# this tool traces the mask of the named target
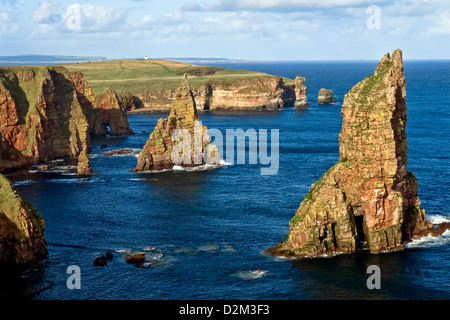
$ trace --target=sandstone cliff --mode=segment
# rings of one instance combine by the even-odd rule
[[[206,135],[207,128],[200,123],[193,94],[185,74],[175,95],[175,101],[172,106],[171,112],[168,118],[159,120],[154,130],[150,135],[149,139],[138,157],[137,165],[133,172],[143,171],[167,169],[173,168],[174,164],[172,157],[173,152],[177,152],[181,159],[183,157],[183,163],[176,163],[182,166],[194,166],[204,164],[204,154],[213,158],[218,156],[216,147],[210,144],[210,138]],[[173,134],[178,129],[187,130],[187,140],[181,139],[175,140]],[[174,151],[176,145],[187,144],[181,149]],[[218,163],[216,159],[207,163]]]
[[[305,79],[306,78],[297,76],[295,79],[295,97],[294,108],[306,108],[308,104],[307,93],[307,88],[305,84]]]
[[[57,158],[70,157],[75,157],[84,149],[89,148],[88,123],[78,99],[68,71],[61,67],[12,67],[8,68],[0,68],[0,171],[7,169],[27,166]]]
[[[282,77],[272,76],[271,77],[243,79],[235,79],[232,81],[210,81],[191,90],[198,110],[278,110],[284,107],[285,102],[293,102],[294,98],[293,86],[285,83]],[[150,89],[138,95],[138,99],[141,100],[145,109],[166,111],[171,109],[172,104],[176,96],[176,90],[152,90]]]
[[[38,262],[47,257],[47,245],[44,235],[45,223],[41,216],[36,209],[32,207],[13,186],[10,181],[0,174],[0,265],[9,265],[30,264]]]
[[[96,135],[129,135],[133,133],[129,126],[126,110],[128,107],[130,110],[136,108],[133,97],[129,94],[124,94],[119,97],[113,89],[109,87],[101,94],[96,96],[82,72],[75,72],[70,74],[72,81],[74,84],[78,99],[87,118],[89,125],[89,132]]]
[[[384,56],[373,74],[357,84],[346,94],[342,110],[343,120],[341,132],[339,136],[340,160],[314,184],[300,205],[294,217],[290,222],[287,240],[268,250],[268,254],[294,256],[314,256],[338,252],[351,253],[365,245],[374,253],[383,251],[403,248],[404,241],[408,241],[418,234],[433,227],[425,217],[424,209],[420,208],[420,201],[417,194],[418,181],[411,172],[407,172],[407,156],[405,86],[401,50],[395,50],[393,54]]]
[[[322,88],[319,91],[317,102],[317,104],[333,104],[337,101],[336,100],[333,94],[333,91],[328,89]]]

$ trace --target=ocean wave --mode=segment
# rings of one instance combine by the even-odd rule
[[[18,181],[14,182],[14,186],[18,186],[29,185],[33,183],[35,183],[38,181],[30,180],[25,180],[21,181]]]
[[[85,178],[76,178],[74,179],[53,179],[47,180],[48,182],[53,183],[69,184],[72,183],[93,183],[97,181],[97,179]]]
[[[417,248],[422,248],[435,247],[445,245],[450,243],[450,230],[446,230],[443,234],[437,237],[434,237],[430,235],[419,238],[405,244],[405,248],[410,248],[408,249]]]
[[[251,270],[249,271],[240,271],[233,274],[232,275],[239,278],[247,280],[256,279],[260,278],[264,276],[268,273],[268,270]]]
[[[445,222],[450,222],[450,216],[447,216],[438,214],[434,214],[432,215],[427,215],[428,220],[432,223],[435,224],[439,224]]]

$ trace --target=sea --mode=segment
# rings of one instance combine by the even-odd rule
[[[345,94],[356,84],[374,71],[377,61],[343,61],[215,63],[219,67],[260,71],[293,79],[298,75],[305,77],[308,89],[309,109],[298,110],[289,105],[278,111],[242,112],[199,111],[200,121],[210,129],[220,130],[225,138],[227,130],[241,129],[245,132],[258,132],[258,144],[265,137],[260,133],[267,129],[269,155],[279,160],[271,174],[262,175],[262,169],[271,165],[259,159],[250,163],[255,150],[236,144],[236,159],[224,159],[219,167],[207,166],[197,170],[179,168],[153,173],[134,173],[129,171],[136,166],[137,156],[159,119],[168,113],[129,114],[129,123],[136,135],[117,137],[96,137],[92,139],[91,167],[100,173],[89,177],[77,177],[75,160],[55,160],[49,170],[11,173],[7,176],[24,196],[38,209],[46,223],[45,236],[48,243],[48,259],[30,268],[0,273],[0,298],[5,299],[60,300],[355,300],[441,300],[450,298],[450,231],[437,238],[425,237],[407,244],[404,250],[372,254],[367,251],[313,258],[286,259],[267,256],[263,251],[286,239],[291,219],[308,190],[339,158],[338,136],[342,123],[341,109]],[[419,182],[418,193],[429,220],[436,223],[450,220],[450,61],[404,61],[406,82],[408,170],[415,174]],[[333,90],[337,104],[321,106],[316,104],[318,92],[321,87]],[[142,268],[126,263],[125,255],[144,251],[149,262]],[[94,259],[108,252],[114,256],[105,267],[93,266]],[[129,147],[135,153],[104,157],[105,152]],[[379,287],[368,286],[373,279],[370,265],[379,267]],[[237,161],[238,150],[245,153],[245,163]]]

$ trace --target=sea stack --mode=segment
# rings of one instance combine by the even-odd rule
[[[321,88],[318,95],[317,104],[325,105],[326,104],[332,104],[336,103],[336,100],[334,96],[333,95],[333,91],[328,89],[322,88]]]
[[[47,254],[47,244],[44,236],[45,222],[37,210],[27,201],[23,197],[15,188],[10,181],[0,174],[0,265],[5,265],[9,266],[18,265],[26,265],[38,262],[46,258]]]
[[[402,52],[397,49],[392,55],[386,54],[379,63],[374,73],[357,84],[346,94],[342,109],[343,123],[339,138],[340,156],[339,161],[318,180],[304,198],[290,224],[287,240],[266,251],[270,254],[284,256],[314,256],[336,253],[351,253],[365,246],[373,253],[389,250],[403,249],[405,241],[411,241],[413,237],[433,229],[433,225],[425,218],[425,210],[421,208],[417,192],[418,183],[413,173],[407,171],[407,142],[405,129],[407,113],[405,101],[405,81],[403,69]]]
[[[175,100],[172,106],[170,114],[167,119],[159,119],[155,128],[138,157],[137,165],[133,172],[171,169],[176,165],[190,167],[205,164],[205,157],[208,164],[218,163],[219,157],[216,146],[210,144],[210,138],[207,134],[207,127],[201,125],[199,119],[194,97],[185,74],[175,94]],[[182,163],[174,163],[173,158],[175,154],[177,159],[182,158]],[[187,134],[176,138],[174,132]]]
[[[308,106],[307,91],[307,86],[304,84],[306,79],[302,77],[297,76],[294,81],[295,85],[294,92],[295,90],[295,97],[294,108],[300,109],[309,107]]]

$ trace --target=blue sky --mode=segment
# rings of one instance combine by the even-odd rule
[[[34,54],[104,56],[108,58],[161,57],[208,57],[259,60],[339,60],[358,59],[377,60],[386,53],[399,48],[403,50],[405,59],[450,59],[450,0],[398,0],[394,1],[354,0],[239,0],[214,0],[210,1],[196,0],[155,1],[135,0],[110,1],[64,0],[0,0],[0,56],[11,55]]]

